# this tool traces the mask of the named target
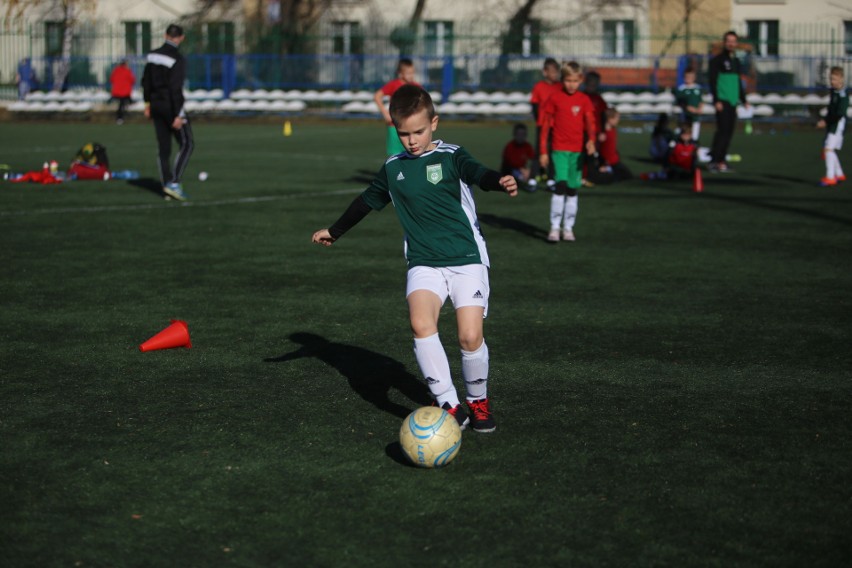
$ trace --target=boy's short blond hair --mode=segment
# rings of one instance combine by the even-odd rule
[[[562,80],[569,76],[583,76],[583,68],[578,62],[574,61],[567,61],[563,63],[561,69],[561,74]]]
[[[829,75],[833,75],[840,76],[842,79],[844,76],[844,70],[842,67],[838,66],[834,66],[830,68]]]

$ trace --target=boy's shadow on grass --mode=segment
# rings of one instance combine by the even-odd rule
[[[365,400],[382,410],[402,419],[414,410],[389,400],[390,389],[396,389],[405,396],[418,407],[430,404],[432,400],[426,385],[408,371],[402,363],[379,353],[356,346],[332,342],[321,336],[307,332],[297,332],[289,336],[290,340],[302,346],[297,349],[277,357],[265,358],[264,361],[277,363],[291,361],[306,357],[314,357],[333,367],[347,379],[352,389]]]
[[[128,185],[140,188],[153,193],[160,197],[164,195],[161,181],[153,178],[137,178],[139,179],[127,180]]]
[[[502,229],[506,229],[513,230],[531,238],[539,240],[546,241],[547,236],[547,232],[539,227],[520,220],[507,217],[502,217],[495,215],[481,212],[478,216],[479,221],[487,225]]]

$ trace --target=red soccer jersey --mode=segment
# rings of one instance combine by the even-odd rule
[[[620,161],[620,157],[617,148],[617,128],[611,128],[603,131],[606,135],[606,139],[598,144],[600,157],[602,158],[605,163],[611,166],[618,164]]]
[[[549,132],[553,130],[553,139],[552,150],[557,151],[583,152],[584,143],[584,133],[590,139],[595,140],[598,128],[594,108],[588,96],[579,91],[569,94],[562,89],[547,100],[540,111],[540,116],[544,116],[545,120],[541,133],[540,140],[541,148],[546,151]]]
[[[551,95],[562,90],[562,82],[549,83],[543,79],[534,85],[529,103],[539,105],[539,108],[537,120],[537,126],[543,126],[543,118],[541,110],[541,107]]]
[[[695,165],[695,156],[697,152],[697,148],[695,142],[684,143],[680,139],[670,152],[668,161],[670,166],[674,166],[688,171],[693,169]]]
[[[419,84],[415,82],[407,83],[397,78],[388,82],[380,88],[384,95],[391,96],[401,87],[404,85],[409,84],[420,86]]]
[[[604,98],[598,93],[587,94],[590,99],[595,109],[597,124],[600,128],[603,128],[605,121],[605,112],[608,107],[608,105]]]
[[[122,98],[131,96],[133,87],[136,80],[132,71],[127,65],[118,65],[113,70],[110,77],[110,81],[112,85],[111,94],[117,98]]]
[[[535,152],[533,146],[528,142],[519,144],[513,140],[508,142],[503,151],[502,160],[504,170],[519,169],[528,165],[529,160],[535,159]]]

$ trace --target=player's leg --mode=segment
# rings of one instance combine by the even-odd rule
[[[560,230],[562,226],[566,204],[568,165],[568,152],[558,151],[553,151],[551,160],[554,168],[554,179],[556,183],[553,187],[554,192],[551,198],[550,213],[550,228],[547,239],[550,242],[558,242],[560,238]]]
[[[455,416],[463,428],[469,421],[466,412],[460,404],[457,392],[452,381],[448,359],[438,333],[438,321],[441,307],[448,294],[446,284],[439,270],[431,267],[416,267],[409,270],[407,285],[407,298],[411,328],[414,335],[414,350],[416,360],[429,389],[439,406],[446,409]]]
[[[701,124],[700,120],[696,119],[692,121],[691,129],[691,133],[692,139],[697,145],[699,140],[701,128]]]
[[[582,174],[583,170],[584,156],[582,152],[569,152],[567,164],[566,182],[567,186],[566,190],[566,198],[564,211],[562,239],[566,241],[574,241],[575,237],[573,233],[573,228],[575,224],[578,211],[578,191],[582,184]]]
[[[488,299],[490,295],[487,266],[481,265],[469,265],[444,269],[448,276],[450,294],[456,313],[459,341],[462,358],[462,374],[466,389],[466,401],[471,410],[471,418],[473,429],[479,432],[492,432],[496,427],[491,411],[488,397],[489,351],[483,335],[484,319],[487,314]]]
[[[826,135],[824,146],[824,152],[826,172],[825,177],[821,180],[820,185],[825,186],[835,185],[839,181],[845,181],[845,176],[841,167],[837,151],[842,148],[842,135],[837,133],[830,133]]]
[[[194,136],[189,119],[187,118],[180,130],[173,131],[175,138],[179,144],[179,149],[175,158],[172,182],[179,184],[181,180],[190,158],[194,150]]]
[[[171,129],[169,124],[167,124],[167,120],[158,115],[154,115],[153,120],[158,146],[158,164],[162,185],[165,187],[171,180],[172,176],[170,163],[171,147]]]

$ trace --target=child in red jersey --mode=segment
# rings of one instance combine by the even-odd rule
[[[692,127],[687,121],[680,125],[680,129],[677,138],[671,146],[666,157],[664,166],[661,171],[640,174],[642,180],[663,180],[694,179],[695,171],[698,166],[698,145],[691,137]]]
[[[118,101],[118,107],[116,115],[116,124],[123,125],[125,112],[131,101],[132,90],[136,82],[136,78],[126,59],[124,59],[114,68],[110,75],[111,91],[112,98]]]
[[[547,100],[541,110],[544,119],[540,137],[541,147],[539,160],[542,168],[547,168],[551,161],[545,150],[548,138],[553,132],[553,160],[556,182],[551,200],[549,242],[559,242],[561,229],[561,240],[575,241],[573,229],[578,209],[578,191],[582,183],[584,152],[590,155],[595,154],[598,129],[593,105],[588,96],[578,90],[583,79],[582,67],[576,62],[571,61],[563,64],[561,71],[562,89]]]
[[[533,87],[530,99],[533,117],[536,122],[536,153],[540,154],[543,148],[546,153],[550,153],[550,140],[542,147],[540,137],[544,118],[541,112],[541,107],[553,93],[561,91],[562,87],[560,79],[560,65],[554,58],[546,58],[542,71],[543,79],[537,82]],[[541,171],[538,164],[534,162],[531,176],[537,179],[543,175],[552,185],[553,181],[553,166]]]
[[[633,175],[629,168],[621,161],[617,146],[618,142],[618,126],[620,119],[620,113],[614,108],[607,108],[605,112],[605,121],[602,134],[599,138],[598,147],[598,152],[601,162],[589,170],[588,176],[591,183],[604,185],[616,182],[631,179]]]
[[[513,138],[506,145],[503,150],[500,171],[501,175],[512,175],[516,180],[519,186],[526,184],[529,191],[533,191],[537,188],[536,180],[530,177],[530,161],[535,159],[536,155],[533,146],[527,141],[527,127],[521,123],[517,123],[513,129]]]
[[[386,139],[386,155],[390,156],[406,151],[399,139],[388,110],[384,103],[384,97],[390,97],[402,86],[408,84],[419,85],[415,80],[415,67],[413,61],[408,58],[401,58],[398,62],[396,72],[396,78],[388,82],[375,92],[374,96],[374,100],[387,126]]]

